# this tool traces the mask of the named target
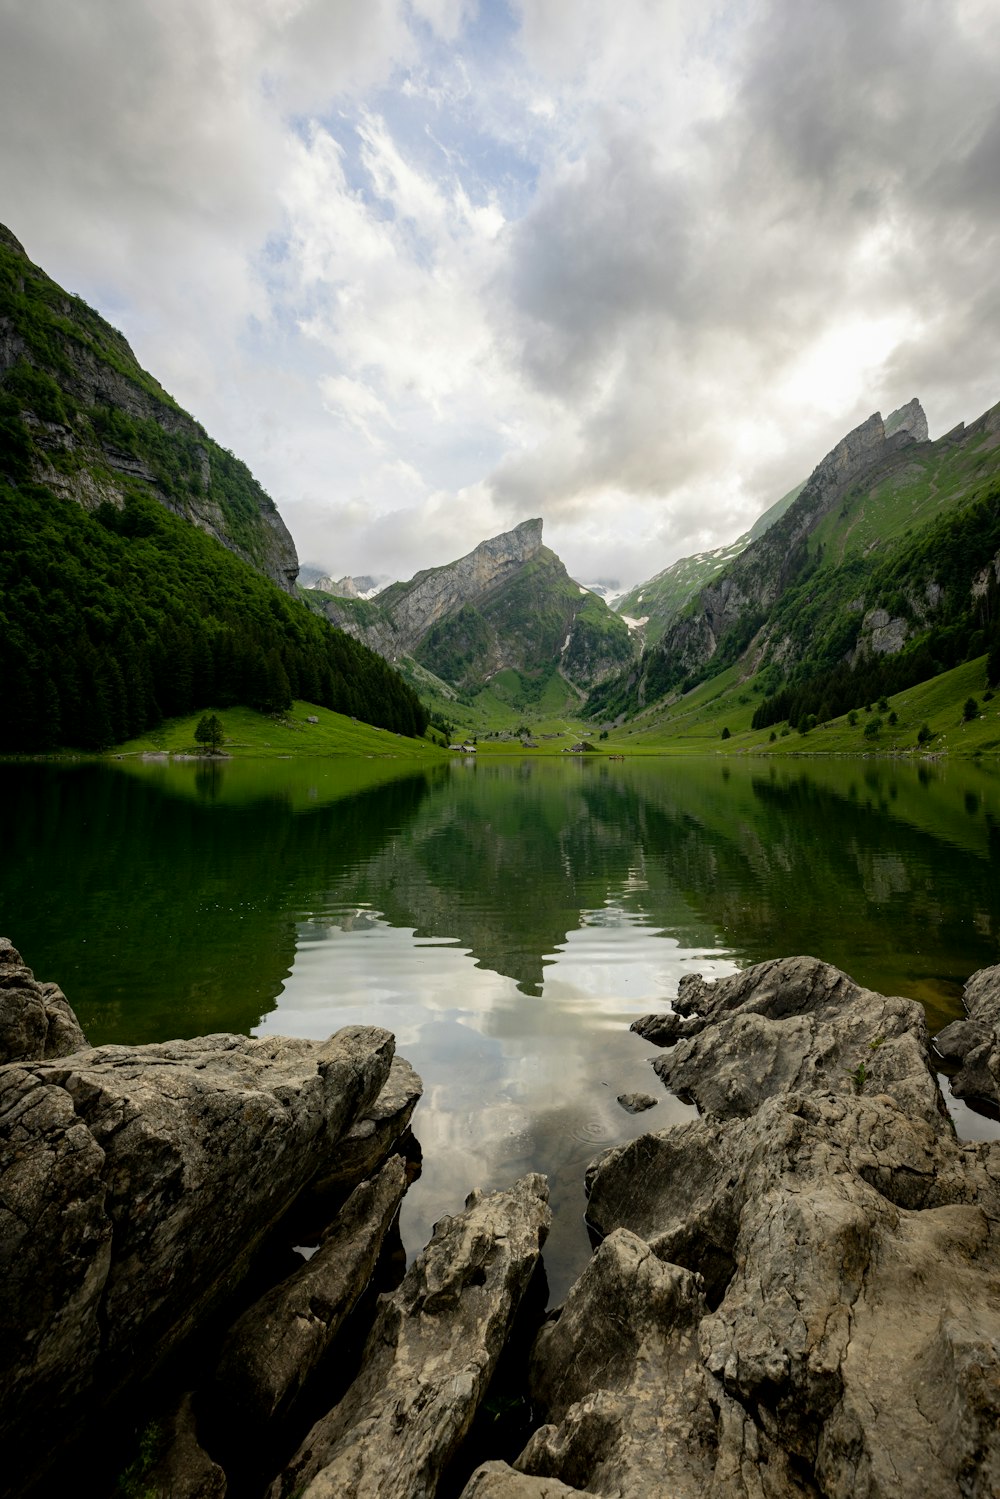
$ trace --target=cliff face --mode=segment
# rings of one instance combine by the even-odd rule
[[[601,599],[571,579],[559,558],[542,544],[542,520],[535,518],[484,542],[455,563],[422,571],[408,582],[392,584],[373,600],[350,599],[310,590],[302,596],[334,623],[393,661],[407,654],[443,680],[463,690],[476,690],[499,672],[511,670],[536,678],[556,672],[581,692],[628,664],[634,657],[626,625]]]
[[[503,584],[542,550],[542,519],[524,521],[511,531],[485,541],[464,557],[446,566],[422,571],[407,583],[393,584],[378,596],[378,602],[391,616],[398,635],[400,649],[412,652],[430,628],[445,616],[476,602]]]
[[[768,612],[806,565],[808,541],[818,526],[857,484],[868,483],[906,461],[905,449],[927,439],[927,420],[917,399],[896,411],[885,423],[877,412],[846,436],[822,460],[783,515],[700,592],[692,610],[669,626],[650,658],[661,668],[668,662],[670,675],[681,677],[709,662],[724,642],[738,653],[763,623]]]
[[[287,592],[293,592],[299,565],[292,539],[274,505],[243,464],[215,444],[139,364],[124,337],[79,299],[68,295],[31,262],[14,235],[0,225],[0,398],[30,431],[30,449],[18,455],[20,478],[33,480],[91,510],[107,502],[120,509],[130,491],[150,494],[169,510],[210,535]]]

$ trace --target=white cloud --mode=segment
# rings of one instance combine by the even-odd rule
[[[936,431],[993,403],[1000,313],[1000,106],[994,89],[1000,46],[990,0],[962,0],[947,9],[892,0],[676,0],[521,0],[509,9],[490,0],[181,0],[175,5],[0,1],[0,106],[2,214],[35,259],[123,327],[144,363],[226,444],[245,457],[282,507],[304,558],[341,571],[401,572],[463,554],[485,535],[537,513],[572,571],[635,581],[685,552],[728,541],[869,411],[921,395]]]

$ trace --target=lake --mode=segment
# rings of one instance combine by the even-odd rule
[[[587,1256],[582,1173],[600,1149],[694,1113],[664,1092],[647,1061],[655,1050],[628,1031],[630,1020],[669,1001],[685,971],[718,976],[764,958],[808,952],[837,964],[866,986],[922,1000],[933,1031],[960,1013],[961,985],[975,969],[1000,961],[1000,765],[866,760],[492,760],[486,756],[417,768],[399,760],[4,765],[0,771],[0,933],[9,936],[38,977],[60,983],[93,1043],[139,1043],[224,1030],[322,1037],[348,1022],[385,1025],[426,1083],[413,1128],[423,1148],[424,1173],[408,1194],[400,1227],[409,1254],[419,1250],[440,1214],[458,1210],[471,1187],[502,1185],[531,1169],[549,1175],[556,1223],[544,1254],[553,1298],[559,1299]],[[661,1102],[633,1118],[615,1100],[624,1091],[650,1091]],[[962,1132],[992,1134],[997,1126],[959,1109]]]

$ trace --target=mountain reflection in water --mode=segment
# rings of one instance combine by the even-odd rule
[[[556,1294],[585,1257],[583,1171],[601,1148],[690,1115],[664,1092],[647,1064],[651,1048],[628,1032],[630,1019],[669,1000],[683,972],[721,973],[773,955],[813,952],[875,988],[922,999],[933,1030],[958,1013],[962,982],[1000,955],[1000,780],[995,767],[910,765],[896,762],[489,761],[416,769],[401,761],[246,762],[3,767],[0,925],[39,975],[61,983],[93,1041],[131,1043],[224,1030],[324,1036],[346,1022],[385,1024],[426,1082],[415,1122],[426,1166],[404,1209],[403,1234],[412,1251],[474,1185],[501,1184],[530,1169],[549,1174],[557,1219],[545,1258]],[[615,1102],[623,1091],[648,1091],[661,1099],[657,1109],[633,1118]]]

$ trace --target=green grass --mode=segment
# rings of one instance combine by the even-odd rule
[[[820,567],[827,568],[841,564],[850,556],[863,556],[924,527],[942,513],[958,507],[972,498],[996,472],[996,458],[984,432],[961,446],[937,443],[924,452],[910,454],[904,467],[895,471],[869,491],[851,494],[823,519],[810,538],[810,552],[816,552],[821,543]]]
[[[854,726],[845,714],[803,735],[785,725],[754,731],[749,725],[762,694],[753,691],[753,681],[740,681],[737,666],[703,683],[670,706],[659,703],[598,743],[592,727],[587,735],[604,751],[633,754],[762,754],[780,756],[811,754],[856,755],[889,754],[971,756],[1000,754],[1000,692],[986,702],[985,655],[889,697],[886,711],[873,704],[871,715],[859,708]],[[976,699],[980,714],[970,722],[964,721],[963,706],[969,697]],[[875,737],[865,736],[865,724],[879,716],[883,725]],[[918,745],[917,734],[925,722],[933,735],[925,745]],[[895,727],[887,722],[891,711],[898,715]],[[722,740],[722,728],[729,728],[730,738]]]
[[[222,722],[225,737],[222,753],[237,758],[279,757],[372,756],[404,758],[439,761],[443,750],[429,741],[408,738],[298,700],[286,714],[270,716],[241,707],[214,710]],[[114,756],[164,753],[173,754],[202,754],[193,737],[201,711],[164,722],[157,728],[114,748]],[[312,716],[319,720],[315,725],[306,721]]]

